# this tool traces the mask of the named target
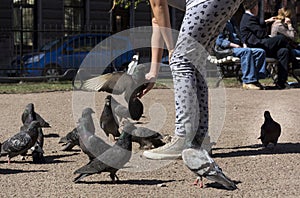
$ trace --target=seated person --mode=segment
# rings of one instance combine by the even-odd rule
[[[256,90],[263,88],[259,82],[259,78],[264,78],[266,69],[265,56],[265,51],[260,48],[242,48],[243,44],[241,42],[239,38],[239,34],[238,29],[233,22],[229,20],[226,24],[224,31],[220,33],[216,41],[216,45],[222,48],[222,49],[226,49],[231,48],[233,51],[233,57],[239,57],[241,61],[243,87],[243,89],[258,89]]]
[[[260,24],[259,18],[257,17],[258,13],[258,8],[257,1],[249,0],[245,0],[243,4],[245,10],[246,10],[242,17],[240,24],[240,28],[242,41],[244,43],[249,47],[255,47],[264,49],[267,57],[277,58],[278,62],[278,78],[275,86],[279,89],[283,89],[286,87],[286,83],[288,75],[288,71],[290,59],[292,57],[291,53],[289,49],[289,45],[285,37],[281,35],[278,35],[273,37],[269,37],[266,28],[266,22],[274,22],[275,18],[266,19],[264,24]]]
[[[294,56],[299,57],[300,57],[300,48],[296,42],[295,41],[296,33],[297,33],[293,26],[292,27],[291,18],[291,10],[286,8],[282,8],[278,10],[278,16],[275,17],[276,20],[273,23],[271,29],[271,36],[281,35],[279,34],[286,36],[289,40],[290,38],[289,42],[293,48],[292,50],[291,50]]]

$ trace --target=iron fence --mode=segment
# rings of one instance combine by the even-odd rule
[[[41,80],[45,79],[56,80],[60,78],[72,79],[77,71],[84,58],[95,46],[106,38],[111,35],[108,27],[90,27],[83,30],[66,30],[58,26],[45,26],[36,30],[12,29],[0,28],[0,70],[1,76],[0,80],[4,81],[19,80]],[[120,38],[106,43],[99,47],[95,56],[88,64],[90,66],[99,66],[99,56],[106,56],[110,58],[121,51],[125,53],[118,57],[104,70],[108,73],[112,70],[119,70],[129,63],[132,57],[133,53],[130,41],[125,38]],[[107,53],[111,53],[109,57]],[[107,62],[107,60],[100,62]]]

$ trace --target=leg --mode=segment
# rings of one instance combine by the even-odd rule
[[[265,57],[266,59],[266,54],[264,50],[259,48],[250,48],[252,52],[256,69],[256,74],[257,79],[264,79],[266,76],[266,64]]]
[[[170,157],[180,157],[182,149],[185,147],[185,140],[188,146],[190,146],[199,126],[205,123],[207,126],[202,126],[203,130],[202,135],[207,133],[207,129],[208,123],[204,122],[199,125],[198,121],[204,114],[198,118],[199,107],[205,109],[205,104],[199,104],[198,98],[195,69],[196,69],[200,72],[202,77],[205,78],[206,73],[205,68],[206,64],[205,64],[208,53],[203,53],[205,49],[210,51],[213,45],[217,35],[224,26],[226,21],[232,16],[239,6],[242,0],[234,1],[236,0],[222,1],[208,0],[186,10],[178,38],[170,63],[174,80],[175,95],[176,119],[175,123],[176,127],[175,132],[176,138],[169,143],[159,148],[144,152],[144,156],[153,159],[170,159]],[[206,98],[205,94],[200,97]],[[192,107],[192,111],[188,111]],[[198,93],[203,95],[203,92]]]
[[[242,73],[243,74],[242,79],[243,83],[248,84],[252,83],[256,83],[258,80],[258,79],[256,75],[255,60],[253,56],[252,51],[250,48],[233,48],[234,56],[236,56],[240,58],[241,59],[241,63]]]
[[[286,48],[282,48],[278,50],[276,55],[279,62],[278,67],[278,81],[277,83],[279,87],[284,88],[287,80],[288,73],[289,57],[289,50]]]

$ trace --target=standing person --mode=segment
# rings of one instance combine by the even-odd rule
[[[176,119],[175,122],[175,134],[170,143],[156,149],[146,151],[142,154],[147,158],[152,159],[173,159],[181,157],[182,150],[188,147],[196,147],[203,146],[209,153],[211,149],[210,143],[207,137],[208,127],[208,89],[204,71],[207,54],[200,51],[201,45],[205,49],[209,51],[211,50],[218,33],[222,30],[226,22],[234,13],[238,8],[242,0],[231,0],[227,1],[213,0],[187,0],[185,14],[174,50],[169,50],[172,54],[170,61],[170,65],[173,77],[175,100]],[[171,31],[169,24],[164,23],[168,18],[168,9],[167,0],[150,0],[151,7],[153,11],[154,17],[157,21],[158,26],[162,29],[161,36],[165,42],[165,31]],[[151,64],[150,72],[145,76],[149,80],[155,80],[158,74],[158,64]],[[154,82],[144,90],[144,94],[148,92],[153,86]],[[156,53],[152,50],[152,56],[160,56],[160,54]],[[172,46],[167,43],[166,46]]]
[[[287,41],[284,36],[279,35],[274,37],[269,37],[266,28],[266,23],[271,22],[274,22],[275,19],[273,17],[264,21],[266,22],[260,25],[259,18],[257,17],[258,13],[258,8],[257,1],[245,0],[243,4],[244,5],[245,13],[244,13],[240,23],[240,26],[242,41],[244,43],[249,47],[255,47],[264,49],[267,57],[277,58],[278,62],[278,79],[275,86],[279,89],[283,89],[287,86],[285,85],[287,80],[289,64],[291,56],[290,51],[288,47],[289,45]]]
[[[239,57],[241,61],[242,75],[243,89],[248,89],[257,90],[262,89],[262,85],[259,82],[259,78],[265,78],[266,67],[265,58],[265,51],[260,48],[243,48],[243,45],[240,39],[240,33],[238,30],[238,28],[232,20],[228,20],[225,27],[224,32],[220,33],[216,41],[216,45],[224,49],[228,49],[228,48],[232,49],[234,57]]]

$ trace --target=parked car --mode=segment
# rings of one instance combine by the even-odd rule
[[[125,68],[131,60],[134,54],[133,48],[130,41],[127,37],[113,35],[111,40],[109,38],[105,44],[102,41],[110,36],[109,34],[80,34],[79,35],[67,36],[47,43],[35,52],[23,55],[22,58],[20,56],[13,60],[11,65],[12,69],[9,74],[9,76],[20,76],[24,77],[45,76],[64,76],[67,78],[71,79],[75,76],[77,71],[88,54],[93,60],[86,61],[88,67],[103,71],[104,73],[121,70]],[[116,58],[113,58],[119,54],[122,54]],[[101,46],[97,46],[101,41]],[[67,75],[68,71],[72,75]]]

